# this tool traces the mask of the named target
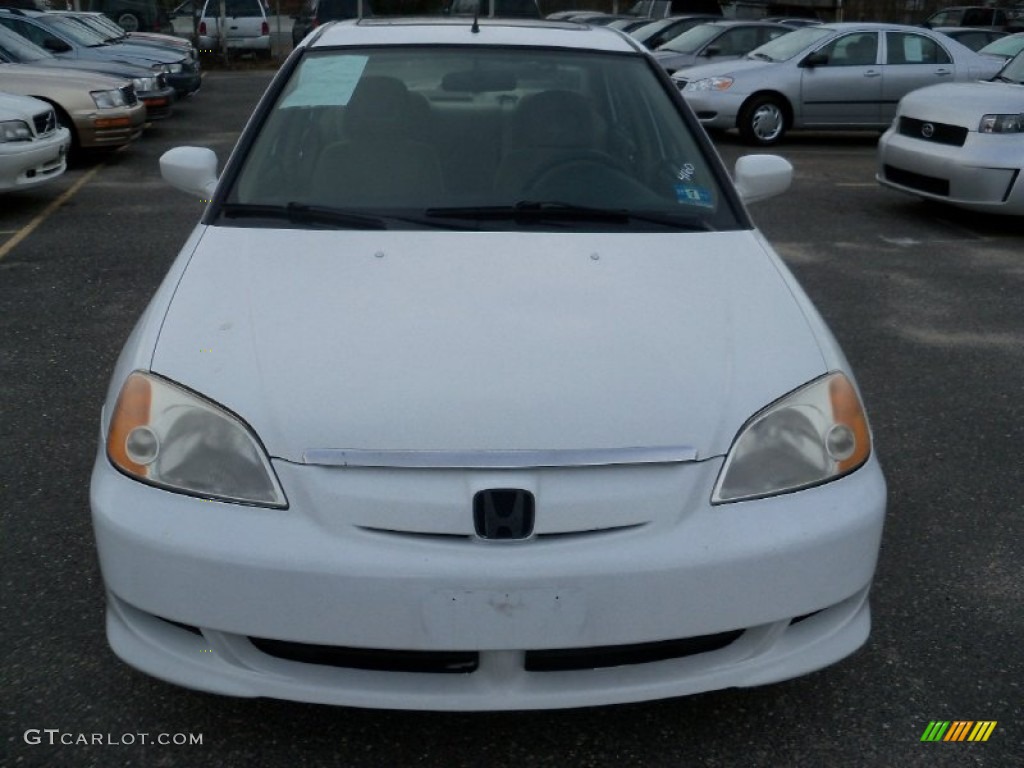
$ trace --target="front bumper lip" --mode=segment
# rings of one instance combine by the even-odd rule
[[[956,147],[901,134],[891,126],[882,137],[879,144],[876,180],[882,185],[923,198],[939,201],[980,212],[1024,214],[1024,163],[1014,160],[1016,153],[1012,151],[1012,141],[1019,147],[1022,143],[1012,136],[979,134],[975,131],[968,132],[964,145]],[[900,183],[887,177],[886,166],[948,184],[949,195],[936,194],[920,188]]]
[[[866,595],[874,571],[885,508],[885,485],[876,460],[835,483],[783,496],[711,508],[707,502],[721,459],[642,470],[670,473],[681,494],[672,518],[602,534],[561,535],[512,545],[481,542],[468,537],[392,534],[341,521],[361,502],[357,493],[313,500],[296,486],[293,473],[313,470],[278,464],[292,506],[284,511],[203,501],[142,485],[114,471],[101,451],[95,465],[90,499],[101,567],[109,595],[108,630],[112,646],[128,662],[156,676],[184,685],[236,695],[267,696],[353,705],[435,709],[496,709],[571,706],[636,700],[784,679],[834,662],[863,643],[869,622]],[[479,652],[485,682],[472,682],[465,697],[446,684],[417,675],[396,684],[401,696],[374,693],[397,673],[330,669],[321,683],[314,682],[322,667],[260,656],[247,660],[248,637],[370,649]],[[580,673],[547,673],[563,683],[526,683],[519,661],[527,650],[637,644],[736,631],[780,640],[748,667],[731,644],[695,665],[694,657],[599,674],[605,681],[594,686]],[[789,636],[792,617],[846,605],[822,634]],[[571,492],[581,469],[542,472],[538,499]],[[682,664],[671,684],[660,683],[651,666]],[[525,486],[524,476],[486,470],[488,486],[508,480]],[[447,473],[447,483],[472,486],[462,473]],[[200,628],[200,636],[160,619]],[[211,659],[194,648],[212,646]],[[493,686],[508,677],[508,689]]]

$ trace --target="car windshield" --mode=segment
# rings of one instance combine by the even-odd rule
[[[755,49],[748,54],[747,58],[760,59],[777,62],[786,61],[796,56],[815,43],[828,37],[834,33],[832,29],[816,26],[802,28],[781,36]]]
[[[51,27],[58,30],[66,37],[81,45],[88,46],[96,46],[105,44],[105,39],[97,33],[74,20],[70,18],[47,14]]]
[[[1024,50],[1009,61],[996,77],[996,80],[1024,85]]]
[[[737,214],[722,191],[718,172],[670,93],[644,56],[518,48],[396,47],[350,48],[307,53],[265,117],[227,195],[224,216],[252,222],[265,214],[295,224],[354,226],[404,226],[458,228],[560,228],[575,226],[616,230],[626,227],[648,230],[727,229],[739,227]]]
[[[91,18],[75,15],[69,15],[65,17],[85,28],[88,31],[98,36],[103,40],[107,42],[112,42],[121,39],[122,35],[113,35],[110,30],[97,23]]]
[[[979,53],[1005,56],[1012,57],[1022,50],[1024,50],[1024,33],[1017,33],[994,41],[980,49]]]
[[[0,53],[13,62],[20,63],[27,63],[55,58],[53,55],[19,35],[0,25]]]
[[[713,24],[703,24],[690,29],[660,46],[657,50],[688,54],[696,52],[709,41],[720,35],[724,29],[720,26]]]

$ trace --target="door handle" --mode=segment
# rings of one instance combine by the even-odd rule
[[[951,70],[945,69],[939,69],[935,71],[935,74],[939,76],[947,76],[952,74]]]
[[[881,72],[877,70],[869,70],[864,73],[864,77],[879,77],[881,74]]]

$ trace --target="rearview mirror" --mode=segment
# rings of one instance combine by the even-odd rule
[[[172,186],[184,192],[197,195],[203,200],[211,199],[217,183],[217,157],[213,151],[206,148],[183,146],[170,149],[162,155],[159,162],[162,177]]]
[[[734,182],[737,190],[745,203],[752,203],[772,197],[782,193],[790,186],[794,167],[784,158],[774,155],[753,154],[744,156],[737,160],[734,170]]]

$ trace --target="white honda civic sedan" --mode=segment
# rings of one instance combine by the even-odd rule
[[[211,692],[382,708],[461,710],[557,708],[652,699],[784,680],[837,662],[866,642],[870,623],[869,598],[885,514],[885,486],[857,385],[833,337],[790,272],[753,224],[744,204],[783,191],[793,169],[777,156],[744,156],[730,178],[698,123],[649,52],[612,31],[565,23],[463,19],[369,20],[328,25],[306,38],[270,85],[219,177],[211,151],[179,146],[160,160],[168,182],[212,201],[123,349],[105,402],[91,492],[94,527],[108,602],[107,637],[120,658],[155,677]]]

